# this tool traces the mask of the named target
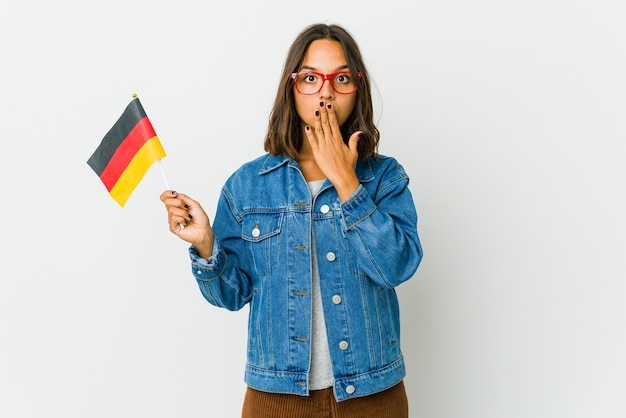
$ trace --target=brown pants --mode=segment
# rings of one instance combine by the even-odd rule
[[[309,396],[269,393],[248,388],[245,396],[242,413],[242,418],[388,418],[408,418],[408,403],[403,381],[388,390],[363,397],[346,400],[338,403],[334,397],[332,388],[321,390],[311,391]]]

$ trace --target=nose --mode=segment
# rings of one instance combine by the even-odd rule
[[[320,98],[332,98],[334,94],[334,89],[331,83],[331,79],[325,79],[320,90]]]

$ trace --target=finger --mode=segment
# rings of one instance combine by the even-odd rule
[[[170,216],[169,219],[169,227],[170,231],[176,234],[178,234],[185,229],[185,228],[188,224],[188,220],[184,216],[180,216],[176,215],[177,216]]]
[[[175,192],[168,193],[168,190],[161,195],[161,200],[165,203],[167,207],[179,207],[191,210],[192,209],[199,208],[201,207],[199,203],[188,196],[187,195]]]
[[[176,197],[177,194],[176,191],[170,190],[165,190],[160,196],[160,200],[164,202],[165,204],[166,199],[173,198],[171,197]]]
[[[341,133],[337,118],[337,114],[336,114],[333,106],[329,103],[325,106],[328,119],[329,127],[330,127],[332,138],[341,138]]]
[[[320,119],[321,128],[324,140],[332,140],[333,134],[329,119],[329,116],[324,102],[320,101],[319,117]]]
[[[188,209],[183,207],[169,206],[168,209],[168,213],[171,223],[175,220],[179,221],[181,220],[185,220],[185,221],[193,219],[193,217],[190,213]]]
[[[318,148],[318,143],[315,136],[313,129],[308,125],[306,125],[305,128],[305,132],[307,139],[309,142],[313,150],[317,150]]]
[[[188,197],[182,194],[178,194],[176,191],[167,190],[160,195],[160,200],[168,207],[182,207],[189,208],[185,202],[186,200],[190,200]]]
[[[323,102],[320,102],[320,108],[315,110],[315,120],[313,129],[313,133],[315,137],[315,140],[318,145],[320,140],[324,139],[324,132],[322,126],[321,115],[321,111],[323,108]]]
[[[348,141],[348,145],[350,152],[358,157],[358,143],[360,138],[362,137],[363,133],[362,131],[358,131],[353,133],[350,137]]]

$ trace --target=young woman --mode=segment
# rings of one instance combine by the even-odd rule
[[[374,123],[369,74],[353,37],[341,26],[318,24],[306,28],[295,40],[288,53],[265,140],[266,154],[242,166],[228,179],[221,192],[213,227],[198,201],[169,189],[160,196],[167,209],[170,230],[190,244],[191,265],[202,293],[209,303],[235,311],[250,303],[248,334],[248,359],[244,378],[248,386],[242,416],[259,418],[278,417],[407,417],[408,405],[403,382],[405,368],[400,347],[399,310],[395,287],[412,277],[421,261],[422,251],[416,227],[417,217],[404,168],[394,159],[376,153],[380,134]]]

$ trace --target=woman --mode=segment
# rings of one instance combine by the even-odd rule
[[[235,311],[249,303],[248,352],[245,379],[248,386],[242,417],[407,417],[408,406],[403,382],[405,370],[400,344],[399,307],[394,288],[414,275],[423,255],[416,228],[417,217],[405,172],[395,159],[377,154],[379,132],[374,124],[369,76],[358,47],[351,35],[338,25],[315,24],[305,29],[295,40],[288,53],[265,140],[266,154],[242,166],[228,179],[221,192],[213,227],[200,204],[186,195],[167,190],[160,196],[167,209],[170,231],[192,244],[189,250],[193,271],[203,295],[211,304]]]

